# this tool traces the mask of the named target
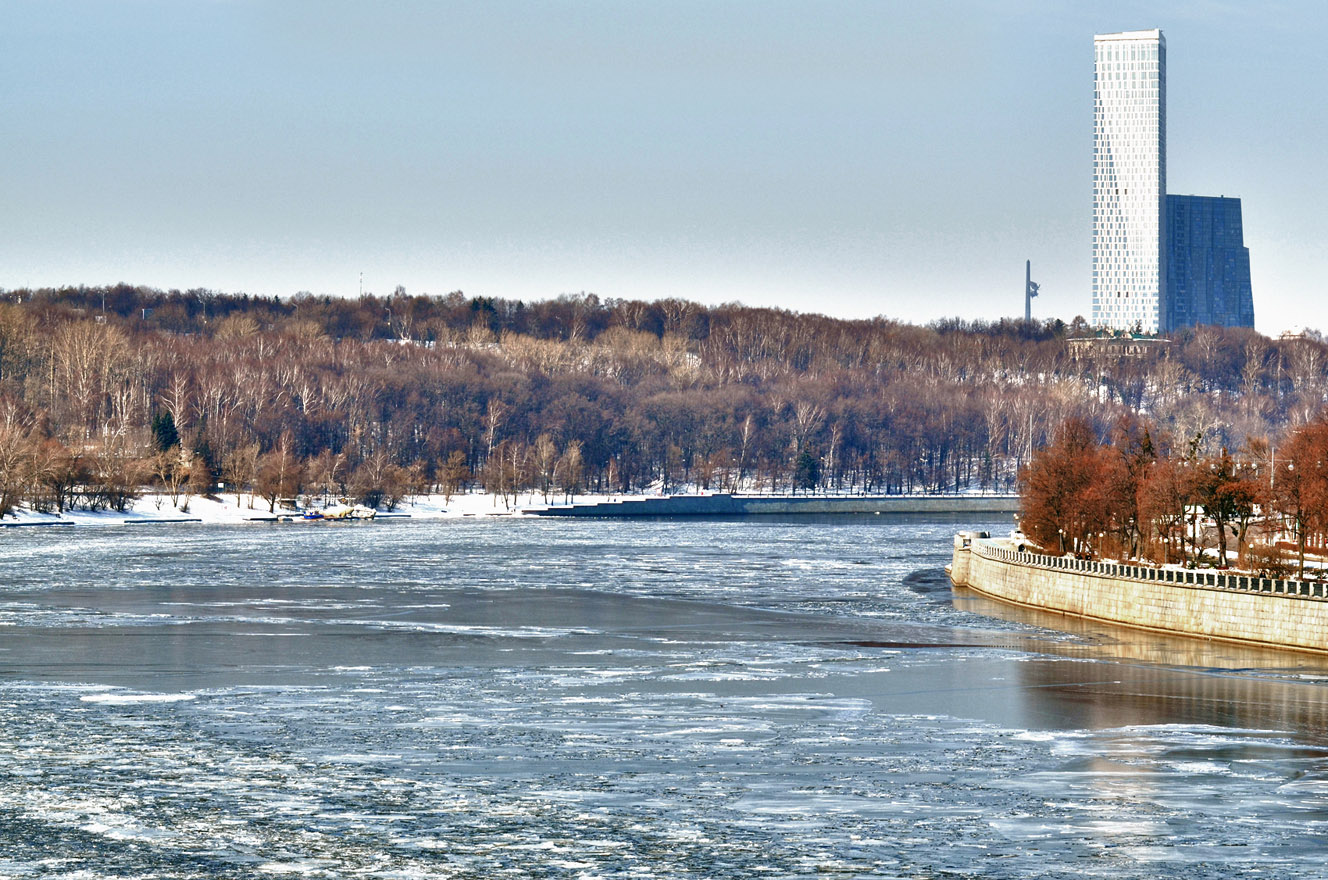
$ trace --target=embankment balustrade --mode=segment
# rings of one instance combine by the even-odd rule
[[[1044,569],[1073,571],[1085,574],[1252,593],[1266,593],[1321,600],[1328,599],[1328,584],[1308,581],[1274,579],[1209,571],[1168,569],[1126,564],[1081,560],[1070,557],[1060,557],[1006,549],[988,540],[977,539],[972,542],[972,550],[985,558]]]

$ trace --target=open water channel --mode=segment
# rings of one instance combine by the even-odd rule
[[[956,527],[1005,529],[1006,523],[878,516],[813,520],[659,521],[485,520],[231,527],[183,525],[0,531],[0,877],[603,877],[607,878],[954,877],[1328,877],[1328,662],[1089,626],[1071,634],[1046,627],[1063,621],[1018,613],[951,590],[943,572]]]

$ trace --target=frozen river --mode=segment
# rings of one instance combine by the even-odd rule
[[[1042,628],[1057,619],[1023,615],[950,590],[943,572],[955,528],[1005,528],[1004,523],[876,516],[827,520],[689,522],[493,520],[231,527],[186,525],[0,531],[0,877],[553,877],[1294,878],[1328,875],[1328,661],[1093,628],[1070,634]]]

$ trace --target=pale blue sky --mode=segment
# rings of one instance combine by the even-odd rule
[[[302,290],[339,295],[393,290],[537,299],[584,291],[607,297],[734,301],[854,317],[880,314],[913,321],[1022,315],[1023,260],[1030,257],[1043,288],[1035,316],[1088,315],[1093,33],[1161,26],[1169,43],[1169,191],[1242,197],[1259,329],[1273,333],[1297,324],[1328,329],[1324,145],[1328,140],[1321,44],[1328,8],[1319,2],[935,2],[573,2],[349,2],[334,0],[0,0],[0,287],[128,282],[285,296]]]

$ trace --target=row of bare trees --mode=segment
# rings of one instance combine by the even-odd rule
[[[6,515],[22,502],[40,511],[62,512],[74,508],[124,510],[154,476],[154,466],[168,470],[159,457],[147,456],[120,438],[110,438],[94,448],[72,449],[55,438],[45,437],[24,423],[11,407],[0,407],[0,516]],[[175,499],[179,501],[183,481],[175,483]]]
[[[412,491],[482,486],[501,499],[531,490],[545,494],[698,487],[712,490],[898,492],[1014,489],[1016,473],[1068,418],[1082,419],[1100,432],[1130,412],[1148,411],[1162,434],[1200,439],[1199,454],[1212,455],[1311,421],[1328,401],[1327,346],[1317,338],[1270,340],[1248,331],[1201,328],[1140,359],[1074,358],[1065,338],[1083,327],[1017,322],[915,326],[883,319],[848,321],[733,305],[708,308],[681,300],[645,303],[574,296],[538,303],[404,293],[347,299],[302,295],[284,299],[116,287],[9,291],[0,301],[0,406],[37,474],[35,450],[54,444],[82,462],[133,459],[146,481],[182,498],[217,482],[269,500],[303,490],[390,502]],[[36,476],[15,482],[17,498],[41,504]],[[152,427],[168,415],[177,436],[165,444]]]

